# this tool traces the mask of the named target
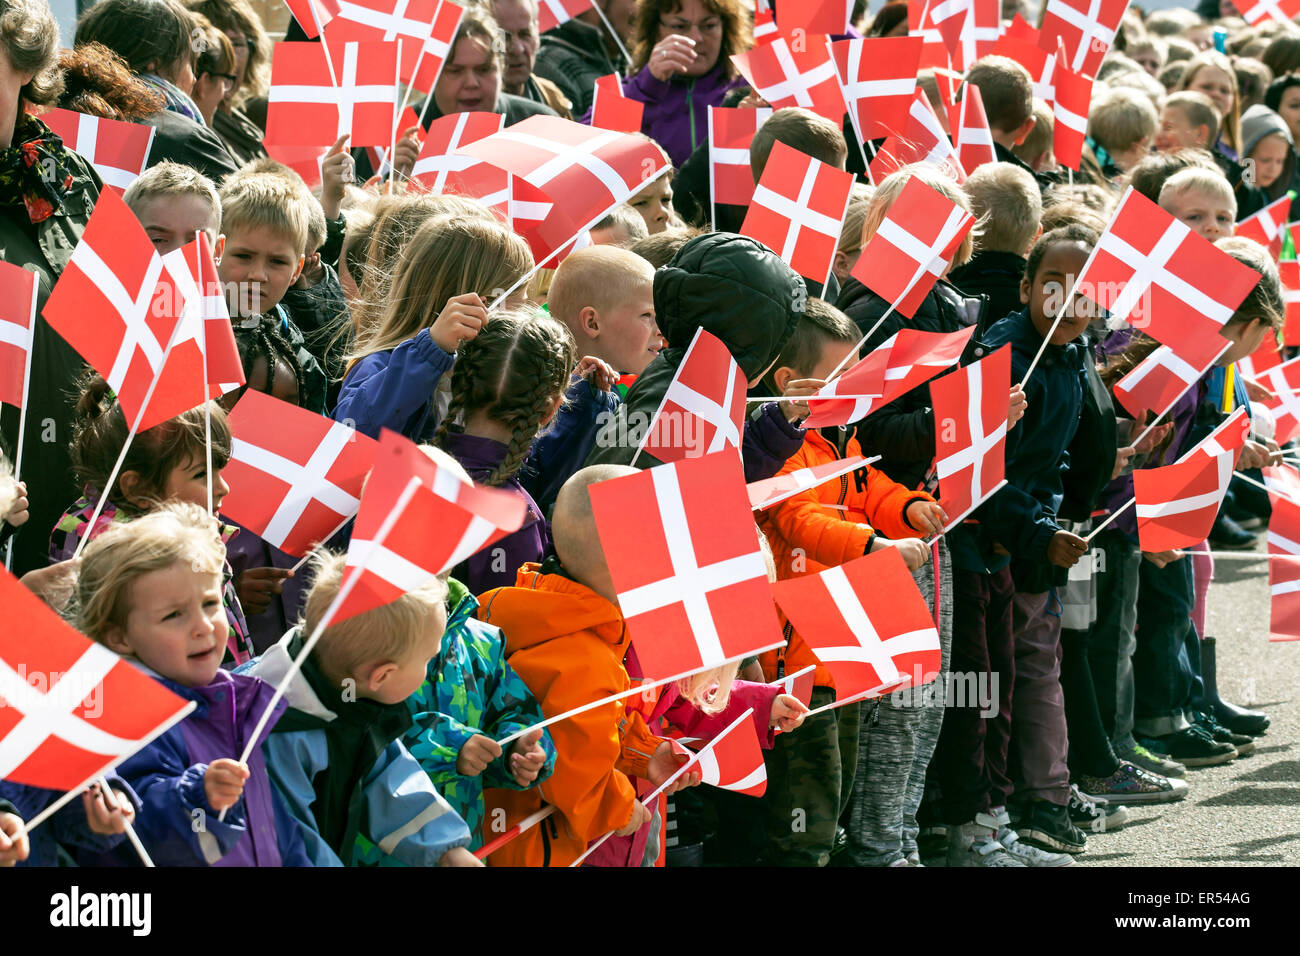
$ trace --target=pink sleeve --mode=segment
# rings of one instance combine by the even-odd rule
[[[746,709],[753,708],[752,718],[760,744],[765,749],[770,749],[774,742],[774,732],[769,726],[772,703],[781,691],[779,686],[738,680],[733,682],[727,706],[718,714],[706,714],[681,697],[663,714],[669,723],[683,731],[686,736],[697,737],[707,740],[724,730]]]

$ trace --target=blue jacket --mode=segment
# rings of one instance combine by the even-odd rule
[[[602,391],[587,380],[579,378],[572,383],[566,392],[564,402],[552,422],[535,440],[526,463],[520,474],[520,482],[537,503],[543,514],[549,513],[564,482],[581,468],[595,446],[599,428],[622,403],[617,391]]]
[[[429,442],[438,424],[434,403],[434,394],[439,381],[454,363],[455,357],[432,342],[427,328],[392,350],[371,354],[360,360],[345,377],[333,415],[336,421],[349,422],[360,432],[377,439],[381,428],[387,427],[419,443]]]
[[[90,830],[81,798],[74,798],[53,814],[46,824],[29,833],[29,857],[16,866],[50,867],[59,865],[59,851],[62,846],[72,851],[84,850],[94,854],[108,853],[125,840],[124,834],[102,835]],[[34,787],[10,781],[0,781],[0,810],[7,810],[2,803],[8,800],[16,814],[25,821],[30,820],[63,795],[61,791]],[[138,818],[142,803],[130,785],[115,775],[111,774],[106,778],[119,800],[124,796],[131,801]]]
[[[420,765],[398,739],[389,741],[357,782],[356,792],[344,796],[358,815],[356,831],[385,854],[408,866],[435,866],[448,850],[470,844],[470,833],[465,823],[439,794]],[[347,838],[336,847],[322,834],[351,830],[340,821],[318,818],[318,809],[327,789],[340,782],[330,775],[344,772],[332,765],[330,742],[331,725],[343,726],[342,715],[329,708],[301,670],[290,683],[285,696],[298,729],[286,730],[283,726],[266,742],[267,766],[272,780],[286,799],[291,813],[304,829],[308,855],[314,866],[354,865],[356,834],[347,831]],[[276,684],[287,673],[301,633],[296,628],[285,635],[281,642],[243,668]],[[363,699],[334,706],[374,704]]]

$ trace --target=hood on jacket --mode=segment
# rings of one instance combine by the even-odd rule
[[[807,299],[804,281],[772,251],[753,239],[725,233],[714,233],[695,238],[682,247],[670,264],[656,271],[653,292],[657,320],[671,350],[686,350],[698,329],[703,328],[723,341],[748,379],[754,380],[776,359],[795,328],[798,318],[796,303]]]
[[[1247,109],[1241,119],[1243,146],[1242,154],[1243,160],[1248,158],[1256,146],[1268,135],[1281,134],[1291,147],[1281,174],[1276,181],[1265,190],[1270,200],[1280,198],[1290,187],[1296,166],[1296,156],[1294,139],[1287,124],[1276,112],[1261,104],[1256,104]]]
[[[538,564],[527,564],[518,572],[517,585],[490,590],[481,596],[480,619],[502,629],[508,653],[539,645],[551,640],[589,630],[610,644],[618,644],[624,639],[626,630],[620,611],[616,606],[587,587],[560,574],[543,573]]]
[[[301,636],[301,628],[295,627],[286,633],[278,643],[269,648],[259,657],[239,668],[236,673],[259,677],[273,687],[278,686],[291,667],[294,656],[289,647]],[[293,676],[283,696],[289,707],[326,722],[334,721],[339,716],[324,705],[300,668]]]

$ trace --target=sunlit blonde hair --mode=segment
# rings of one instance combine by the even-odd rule
[[[1232,102],[1227,115],[1221,117],[1220,126],[1220,137],[1235,151],[1240,153],[1242,146],[1240,93],[1235,71],[1230,60],[1223,54],[1213,50],[1204,50],[1192,57],[1178,84],[1178,90],[1190,90],[1199,72],[1207,68],[1215,68],[1225,73],[1228,78],[1232,93]]]
[[[932,166],[921,164],[914,164],[898,170],[885,178],[877,187],[870,201],[864,218],[861,243],[864,248],[874,235],[908,182],[914,178],[940,193],[965,211],[972,212],[969,199],[951,179]],[[956,268],[964,264],[971,258],[975,241],[971,230],[961,241],[952,260],[950,268]]]

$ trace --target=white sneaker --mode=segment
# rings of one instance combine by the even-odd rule
[[[1003,846],[996,838],[996,831],[977,822],[948,827],[949,841],[947,855],[947,867],[1019,867],[1027,865],[1008,854]]]
[[[1054,867],[1073,865],[1073,857],[1064,853],[1049,852],[1020,841],[1018,833],[1008,827],[1004,827],[997,832],[997,840],[1009,856],[1019,861],[1021,865],[1033,867]]]

